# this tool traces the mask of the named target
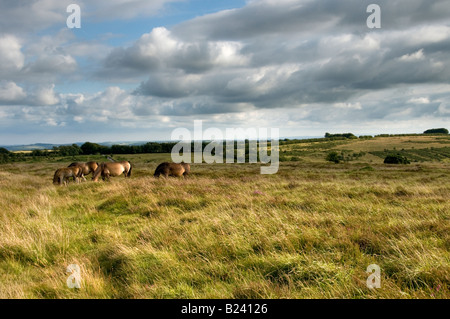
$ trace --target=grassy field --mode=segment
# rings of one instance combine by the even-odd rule
[[[61,158],[0,165],[0,298],[450,298],[450,164],[444,153],[405,165],[384,165],[382,156],[373,155],[385,151],[448,148],[450,140],[442,137],[391,137],[368,140],[330,141],[281,145],[280,154],[285,159],[276,175],[259,175],[259,164],[192,164],[192,176],[186,179],[155,179],[152,175],[158,163],[171,158],[168,154],[117,155],[113,158],[130,160],[134,165],[132,178],[117,177],[108,182],[86,182],[62,187],[51,185],[55,168],[67,166],[75,158]],[[354,161],[338,164],[325,162],[325,154],[331,150],[365,153]],[[367,267],[375,263],[381,268],[381,289],[370,289],[366,287]],[[81,289],[68,289],[66,267],[76,263],[81,269]],[[81,156],[78,160],[102,160],[101,156]]]

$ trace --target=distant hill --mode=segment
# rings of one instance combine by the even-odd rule
[[[44,150],[50,150],[54,147],[59,147],[59,146],[76,144],[79,146],[83,145],[86,142],[77,142],[75,143],[56,144],[44,143],[39,143],[24,145],[0,145],[0,147],[6,148],[8,150],[13,152],[16,151],[21,151]],[[143,145],[149,141],[122,141],[120,142],[108,142],[96,143],[101,145],[110,147],[113,145],[128,145],[132,146],[137,145]]]
[[[36,144],[22,145],[8,145],[0,146],[5,148],[10,151],[14,152],[15,151],[25,151],[40,150],[53,149],[54,146],[58,147],[56,146],[67,145],[65,144],[56,144],[38,143],[34,143]]]

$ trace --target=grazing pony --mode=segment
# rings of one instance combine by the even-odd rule
[[[101,174],[103,180],[107,179],[108,181],[110,178],[110,176],[114,176],[113,177],[121,175],[123,173],[126,178],[131,176],[132,166],[130,162],[126,161],[123,161],[119,162],[109,162],[101,163],[95,171],[92,180],[96,182],[99,178]]]
[[[57,184],[62,185],[62,184],[67,185],[68,179],[71,178],[77,183],[79,183],[79,180],[83,173],[81,168],[76,166],[72,167],[64,168],[57,169],[54,175],[53,180],[53,184]]]
[[[161,175],[166,176],[164,177],[173,176],[178,177],[182,176],[186,177],[190,172],[190,164],[182,162],[183,163],[173,163],[165,162],[160,164],[159,164],[155,171],[154,176],[158,178]]]
[[[81,177],[86,181],[85,175],[86,176],[90,174],[90,173],[94,174],[95,171],[99,165],[98,162],[91,161],[89,162],[76,162],[72,163],[67,167],[80,167],[82,170],[82,175]]]

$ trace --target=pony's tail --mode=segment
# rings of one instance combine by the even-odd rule
[[[131,162],[127,162],[130,164],[130,168],[127,174],[127,177],[131,177],[132,166]]]

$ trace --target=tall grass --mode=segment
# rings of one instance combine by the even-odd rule
[[[117,177],[108,182],[88,182],[61,187],[51,185],[52,172],[62,163],[25,163],[0,166],[0,298],[449,298],[450,268],[449,256],[450,242],[450,189],[448,164],[416,164],[400,167],[359,163],[337,165],[330,163],[284,162],[277,175],[259,175],[259,165],[241,164],[192,164],[192,177],[185,179],[153,179],[152,174],[157,164],[149,154],[131,157],[134,166],[132,179]],[[381,288],[372,290],[366,287],[367,266],[375,263],[381,267]],[[66,286],[66,267],[77,263],[81,269],[81,289],[71,289]]]

